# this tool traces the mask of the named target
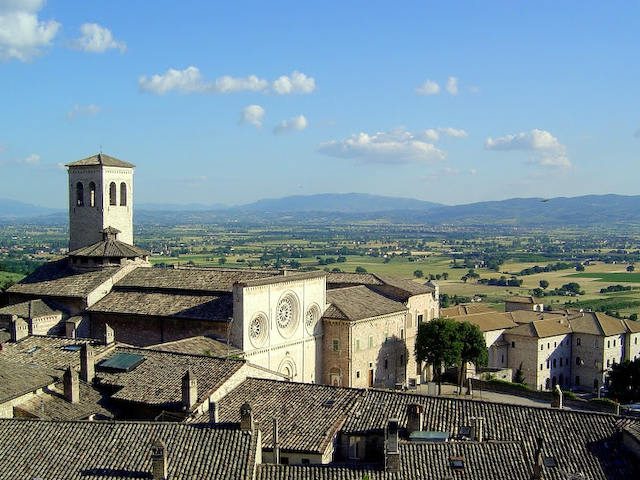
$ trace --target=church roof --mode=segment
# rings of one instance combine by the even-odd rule
[[[69,253],[70,257],[94,257],[103,258],[107,257],[116,258],[123,258],[144,257],[149,255],[148,251],[134,246],[118,240],[116,235],[122,232],[114,227],[109,226],[101,231],[103,235],[103,240],[88,246],[84,246]]]
[[[56,315],[60,315],[62,312],[49,306],[44,300],[36,299],[0,308],[0,315],[14,315],[24,319],[31,319],[48,316]]]
[[[229,269],[194,267],[177,267],[175,268],[139,268],[127,275],[117,283],[117,287],[124,287],[140,289],[197,291],[210,292],[233,292],[233,283],[244,282],[255,279],[271,277],[278,274],[274,271],[243,269]]]
[[[21,363],[13,361],[0,357],[0,404],[23,395],[52,384],[57,380],[62,377],[62,373],[49,368],[42,367],[38,365]]]
[[[106,155],[101,153],[86,158],[64,165],[70,167],[95,166],[105,166],[116,167],[131,168],[135,167],[135,165]]]
[[[40,267],[18,283],[9,288],[7,292],[29,295],[56,297],[84,298],[116,273],[121,267],[104,267],[98,270],[78,272],[70,267],[67,258],[49,262]]]
[[[370,290],[364,286],[355,286],[338,289],[327,290],[327,303],[331,304],[324,313],[323,318],[337,319],[354,321],[389,314],[401,312],[408,310],[404,304],[389,299]]]
[[[218,321],[216,320],[226,321],[233,314],[232,295],[224,293],[220,295],[190,294],[184,291],[178,292],[157,292],[145,290],[133,291],[128,289],[122,290],[118,287],[86,310],[92,312],[111,313],[115,314],[156,316]],[[162,269],[155,269],[145,268],[145,270],[157,271]]]

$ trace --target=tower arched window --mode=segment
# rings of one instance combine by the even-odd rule
[[[122,182],[120,185],[120,206],[126,206],[127,204],[127,188],[126,183]]]
[[[117,205],[117,200],[116,195],[117,197],[117,191],[116,184],[113,182],[110,183],[109,194],[109,204],[113,206]]]
[[[89,205],[93,208],[96,204],[96,185],[94,182],[90,182],[89,187]]]
[[[78,182],[76,186],[76,206],[84,206],[84,188],[82,183]]]

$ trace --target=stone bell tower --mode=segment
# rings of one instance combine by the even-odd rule
[[[100,154],[67,164],[69,183],[69,225],[70,233],[69,250],[73,251],[86,246],[92,245],[103,240],[102,231],[108,227],[119,229],[118,241],[133,245],[133,170],[135,165],[100,153]]]

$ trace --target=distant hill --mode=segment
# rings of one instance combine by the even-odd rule
[[[602,225],[603,226],[640,225],[640,196],[602,195],[589,195],[577,197],[559,197],[550,199],[534,198],[517,198],[500,201],[482,202],[434,209],[418,215],[414,218],[420,222],[440,224],[444,223],[462,225],[483,225],[487,224],[521,226],[567,225],[584,226]]]
[[[17,201],[4,199],[0,199],[0,219],[24,218],[38,216],[44,216],[62,213],[67,214],[67,209],[60,209],[37,206]]]
[[[186,224],[245,221],[251,223],[280,223],[301,224],[307,222],[333,224],[348,222],[384,220],[390,223],[458,226],[551,227],[567,226],[608,228],[615,229],[630,227],[640,228],[640,196],[602,195],[590,195],[570,198],[562,197],[548,199],[536,198],[518,198],[453,206],[411,199],[351,193],[353,194],[325,194],[287,197],[280,199],[267,199],[241,206],[211,205],[136,204],[134,222],[142,223]],[[63,223],[67,221],[66,210],[38,207],[15,201],[0,200],[0,221],[8,222],[18,219]]]
[[[385,212],[399,210],[417,210],[422,211],[443,206],[442,204],[407,198],[390,197],[357,193],[350,193],[346,194],[323,194],[290,196],[279,199],[265,199],[241,206],[233,207],[233,210],[275,212],[331,212],[354,213]]]

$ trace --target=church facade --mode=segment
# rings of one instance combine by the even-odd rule
[[[421,376],[421,367],[415,363],[413,352],[418,324],[439,315],[438,288],[433,284],[423,285],[409,280],[371,274],[339,273],[196,267],[150,268],[145,251],[133,246],[133,164],[100,154],[67,165],[69,174],[70,253],[66,258],[47,264],[8,290],[13,304],[41,298],[51,302],[64,312],[65,331],[68,336],[102,338],[106,330],[113,327],[118,341],[140,346],[148,346],[200,335],[212,336],[257,366],[283,374],[294,381],[350,386],[386,386],[407,385]]]

